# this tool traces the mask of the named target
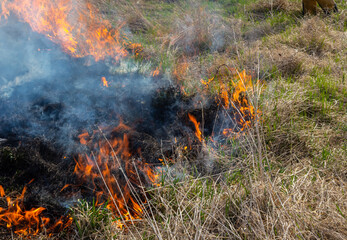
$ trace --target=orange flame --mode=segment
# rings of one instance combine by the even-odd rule
[[[231,95],[231,101],[228,102],[227,109],[230,105],[237,110],[238,118],[238,122],[241,126],[240,131],[241,133],[245,128],[250,127],[252,122],[255,118],[257,114],[260,114],[260,111],[255,112],[255,108],[251,103],[248,98],[247,92],[249,91],[253,93],[254,89],[251,76],[246,74],[245,70],[241,71],[243,72],[237,74],[236,77],[237,83],[231,79],[232,87],[234,88]]]
[[[128,53],[123,45],[133,45],[135,44],[126,43],[124,38],[120,35],[120,30],[124,24],[118,23],[118,29],[114,29],[109,21],[105,20],[93,5],[80,0],[2,0],[1,7],[0,18],[7,18],[11,13],[15,14],[18,18],[28,23],[33,30],[46,36],[54,42],[60,45],[64,51],[77,58],[88,56],[94,57],[95,61],[104,60],[107,56],[119,61],[120,57],[125,57]],[[136,46],[137,50],[140,47]]]
[[[141,219],[143,212],[143,206],[139,201],[143,202],[134,192],[134,186],[142,186],[144,182],[148,182],[155,186],[160,185],[157,183],[159,176],[153,168],[140,158],[133,157],[130,151],[128,135],[133,130],[121,122],[118,126],[109,131],[111,137],[109,141],[102,131],[96,132],[91,136],[87,133],[83,133],[79,136],[81,144],[85,145],[92,150],[92,154],[79,155],[75,166],[74,173],[84,182],[91,184],[97,196],[97,206],[104,203],[100,200],[103,198],[108,200],[107,208],[111,210],[118,219],[116,223],[119,228],[122,228],[126,222],[135,219]]]
[[[47,227],[50,222],[50,218],[42,216],[42,212],[47,209],[41,207],[37,208],[33,208],[30,210],[25,210],[23,202],[25,193],[27,188],[25,186],[23,189],[21,195],[14,199],[13,200],[10,196],[6,196],[3,188],[0,184],[0,198],[6,198],[7,208],[0,207],[0,226],[5,224],[8,229],[10,228],[14,229],[14,233],[23,236],[33,235],[37,235],[40,230]],[[61,218],[46,231],[51,232],[58,228],[61,230],[71,225],[72,219],[70,218],[64,225],[62,218]]]
[[[206,81],[200,80],[204,87],[208,88],[213,86],[212,81],[219,77],[218,87],[219,89],[219,94],[216,101],[219,101],[226,111],[234,110],[232,114],[238,125],[238,129],[234,129],[228,128],[224,129],[222,133],[226,136],[239,136],[239,133],[243,131],[248,127],[250,127],[256,118],[256,116],[261,114],[260,110],[256,111],[253,105],[249,100],[249,92],[253,94],[254,87],[260,83],[258,80],[254,86],[250,75],[247,75],[245,70],[239,72],[236,70],[227,68],[228,72],[219,72],[220,69],[218,69],[216,76],[211,78]],[[227,81],[223,83],[222,79],[225,79],[227,76]]]
[[[195,117],[188,113],[189,118],[190,120],[194,125],[196,130],[195,134],[197,138],[198,138],[201,143],[202,141],[202,133],[200,129],[200,123],[198,123]]]
[[[206,81],[205,82],[202,78],[201,80],[201,83],[205,85],[206,86],[208,86],[214,79],[214,77],[211,78]]]
[[[159,75],[160,71],[159,68],[161,67],[156,67],[156,68],[152,73],[153,78],[154,77]]]
[[[101,78],[103,85],[103,86],[108,87],[109,87],[108,83],[105,77],[103,77]]]

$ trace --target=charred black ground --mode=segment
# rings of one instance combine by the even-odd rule
[[[190,154],[190,159],[196,158],[200,145],[194,135],[195,128],[188,118],[188,113],[194,115],[198,122],[203,122],[204,136],[209,136],[223,125],[218,118],[220,104],[211,97],[202,104],[198,96],[187,97],[181,93],[180,88],[168,80],[158,77],[152,78],[144,76],[137,71],[122,73],[114,70],[119,65],[108,61],[95,62],[89,58],[75,59],[63,53],[60,48],[42,36],[31,31],[29,26],[10,17],[7,24],[0,26],[0,51],[5,55],[0,60],[0,174],[0,184],[8,191],[20,191],[30,180],[35,179],[28,187],[24,203],[27,208],[42,206],[46,208],[45,214],[55,219],[67,213],[67,208],[78,198],[93,199],[93,191],[87,186],[83,186],[73,174],[76,156],[86,150],[79,142],[78,135],[84,132],[92,132],[100,127],[108,127],[117,126],[121,121],[134,130],[129,134],[130,150],[135,158],[142,159],[146,162],[155,165],[160,163],[158,159],[164,155],[170,158],[174,154],[173,150],[178,141],[182,146],[194,146]],[[105,77],[111,85],[107,88],[101,84],[100,77]],[[67,183],[78,187],[61,190]],[[118,180],[122,182],[121,175]]]
[[[21,125],[17,122],[15,129],[8,128],[0,133],[1,142],[0,147],[0,184],[8,191],[21,192],[24,186],[29,186],[24,201],[26,209],[42,206],[47,209],[44,214],[53,219],[57,219],[67,213],[68,209],[80,198],[92,201],[95,196],[91,186],[80,181],[73,173],[76,158],[78,153],[83,153],[84,148],[80,145],[76,135],[74,145],[75,151],[67,150],[58,142],[48,140],[46,136],[32,136],[21,129]],[[194,126],[187,117],[188,111],[197,116],[198,121],[202,120],[202,109],[189,109],[188,106],[194,106],[193,99],[187,99],[173,88],[157,90],[153,96],[150,119],[138,118],[131,122],[127,119],[122,120],[134,129],[129,135],[130,149],[134,158],[143,160],[155,166],[160,164],[158,159],[162,158],[162,154],[169,158],[174,157],[174,149],[177,145],[177,141],[183,146],[192,146],[189,156],[192,161],[197,157],[201,147],[194,134]],[[44,101],[40,101],[40,107],[46,110],[48,116],[59,116],[59,111],[63,111],[61,104],[44,104]],[[213,103],[210,110],[204,110],[205,130],[211,127],[218,107]],[[39,120],[48,126],[52,126],[57,117],[47,117]],[[121,184],[125,180],[120,173],[114,172]],[[66,184],[71,184],[72,187],[60,191]],[[1,125],[7,124],[3,119]],[[203,172],[203,165],[199,169]],[[26,184],[33,179],[33,183]],[[34,101],[33,106],[38,104]],[[43,115],[47,114],[43,110]],[[53,127],[49,131],[54,131]]]

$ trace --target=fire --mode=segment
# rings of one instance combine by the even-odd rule
[[[146,201],[138,193],[145,187],[143,183],[149,183],[153,186],[158,186],[158,180],[159,176],[153,168],[141,158],[140,151],[134,157],[130,150],[130,144],[128,135],[132,133],[132,129],[121,122],[118,126],[112,129],[100,129],[91,135],[87,133],[83,133],[79,136],[81,144],[86,146],[91,150],[91,154],[80,154],[76,162],[74,173],[85,183],[89,183],[94,190],[97,200],[97,205],[102,205],[107,198],[107,208],[111,210],[117,218],[116,225],[121,228],[129,221],[131,222],[135,219],[141,219],[143,215],[143,205]],[[107,138],[104,132],[107,132]]]
[[[234,109],[234,119],[238,125],[238,129],[236,129],[236,132],[241,132],[245,130],[246,128],[251,126],[252,122],[256,119],[256,116],[260,114],[259,110],[255,111],[255,108],[249,100],[249,96],[248,91],[252,95],[254,92],[254,87],[251,76],[246,74],[246,71],[239,72],[234,70],[231,78],[229,78],[229,84],[221,84],[220,98],[225,109],[227,111],[230,109]],[[235,132],[231,129],[224,129],[223,132],[224,135],[228,136]],[[255,84],[259,84],[259,80],[258,82]]]
[[[206,81],[205,82],[202,78],[201,80],[201,83],[205,85],[206,86],[208,86],[214,79],[214,77],[211,78]]]
[[[253,85],[251,76],[246,74],[244,69],[241,73],[237,72],[237,75],[234,76],[236,80],[230,79],[230,81],[232,84],[233,90],[231,95],[231,99],[226,105],[227,110],[230,106],[236,110],[237,110],[238,119],[238,123],[241,127],[240,128],[240,133],[246,128],[251,126],[251,122],[255,120],[256,116],[260,114],[259,110],[256,112],[254,107],[250,101],[249,101],[247,93],[248,91],[252,94],[254,90],[254,85]],[[259,80],[258,82],[255,84],[259,84]]]
[[[140,55],[143,51],[143,46],[139,43],[132,43],[131,40],[130,42],[126,36],[124,36],[124,40],[123,45],[126,49],[130,50],[135,56],[136,57],[142,56]]]
[[[249,96],[253,95],[255,87],[259,85],[261,81],[257,81],[254,86],[252,81],[252,77],[246,74],[246,71],[238,72],[237,70],[226,67],[226,71],[222,72],[220,67],[215,75],[207,80],[208,81],[201,80],[201,82],[206,89],[215,88],[216,84],[219,91],[218,95],[216,99],[223,107],[228,116],[232,116],[234,122],[236,122],[236,126],[232,128],[226,128],[222,130],[222,134],[229,137],[230,136],[238,137],[246,128],[251,126],[253,122],[257,119],[256,117],[261,114],[260,110],[256,110],[249,99]]]
[[[13,199],[9,196],[6,196],[5,192],[2,186],[0,184],[0,200],[5,199],[7,207],[5,208],[0,207],[0,226],[5,224],[8,229],[13,229],[15,234],[23,236],[33,235],[37,235],[41,229],[47,229],[47,233],[48,232],[56,231],[57,229],[61,230],[71,225],[72,221],[71,217],[65,224],[62,218],[58,220],[55,224],[48,228],[47,227],[51,221],[50,218],[43,216],[42,212],[46,210],[44,207],[33,208],[30,210],[25,210],[23,202],[27,187],[23,188],[21,195]]]
[[[109,87],[108,82],[105,77],[102,77],[101,80],[103,84],[103,86],[108,87]]]
[[[19,19],[28,23],[33,30],[44,35],[54,42],[60,45],[64,51],[77,58],[88,56],[94,57],[95,61],[104,60],[107,56],[117,60],[123,57],[127,56],[128,52],[124,46],[128,46],[139,49],[139,45],[127,43],[120,33],[123,23],[118,24],[118,29],[114,29],[109,21],[105,20],[96,8],[82,0],[2,0],[1,6],[0,19],[3,18],[7,19],[11,13],[15,14]]]
[[[152,75],[153,77],[158,76],[160,72],[158,68],[157,68],[153,71]]]
[[[161,63],[160,66],[156,67],[156,69],[152,72],[152,76],[154,77],[159,75],[160,74],[160,70],[159,70],[161,67]]]
[[[192,115],[188,113],[188,116],[190,120],[194,125],[196,130],[195,133],[196,137],[198,138],[201,143],[203,139],[202,138],[202,133],[200,129],[200,123],[197,122],[196,118]]]

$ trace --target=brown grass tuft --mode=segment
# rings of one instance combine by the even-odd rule
[[[264,14],[268,13],[272,11],[288,11],[290,8],[290,2],[289,4],[288,0],[260,0],[251,6],[251,8],[253,8],[252,12],[258,14]]]
[[[325,22],[317,16],[304,20],[301,27],[294,29],[294,31],[288,39],[284,40],[284,42],[296,49],[301,49],[310,55],[315,56],[322,57],[329,53],[336,53],[343,50],[346,46],[346,38],[345,33],[336,31],[333,29]]]

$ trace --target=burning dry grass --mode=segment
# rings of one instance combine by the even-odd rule
[[[347,229],[344,224],[347,207],[344,193],[345,183],[344,179],[322,177],[322,173],[317,169],[304,162],[287,165],[285,170],[268,170],[262,173],[252,168],[253,158],[246,158],[234,158],[234,162],[242,162],[245,166],[239,165],[230,166],[228,171],[214,175],[203,177],[193,177],[184,172],[185,167],[178,164],[169,168],[165,173],[162,186],[148,191],[151,198],[145,211],[154,213],[155,217],[148,217],[141,220],[126,231],[118,232],[117,239],[139,239],[146,238],[167,239],[240,239],[269,238],[292,239],[300,237],[306,239],[313,238],[336,239],[344,239],[347,233]],[[109,235],[98,235],[108,238],[115,235],[115,231],[111,233],[107,231]],[[90,215],[83,217],[81,221],[88,221]],[[105,229],[110,228],[106,224]],[[104,231],[102,227],[100,232]]]
[[[5,208],[0,207],[0,222],[2,226],[5,222],[7,228],[14,228],[14,233],[20,235],[37,235],[37,233],[49,223],[50,219],[45,217],[40,216],[45,209],[46,208],[41,207],[27,211],[23,207],[23,203],[24,195],[26,191],[26,188],[24,188],[21,195],[13,199],[12,200],[10,196],[6,196],[3,188],[0,184],[0,197],[6,199],[7,205]]]
[[[184,146],[178,146],[175,162],[162,176],[162,186],[148,191],[150,199],[144,208],[147,216],[129,228],[135,234],[131,236],[125,231],[116,236],[120,238],[197,239],[297,239],[345,239],[347,235],[345,223],[347,209],[345,191],[346,175],[345,153],[343,139],[345,135],[343,128],[345,119],[341,105],[345,103],[344,91],[335,89],[346,89],[340,79],[344,73],[342,65],[345,60],[340,54],[345,51],[345,34],[331,26],[331,21],[318,17],[298,20],[299,24],[280,35],[268,36],[268,43],[258,42],[250,45],[238,42],[236,48],[229,46],[224,53],[214,53],[212,61],[203,62],[200,57],[184,56],[177,60],[174,75],[179,82],[193,89],[202,84],[196,81],[202,75],[211,76],[222,63],[253,70],[271,80],[261,98],[257,94],[249,96],[252,103],[261,103],[264,118],[258,127],[250,129],[243,137],[216,149],[204,144],[198,159],[206,165],[212,163],[212,168],[219,168],[219,172],[204,171],[207,176],[201,176],[185,163],[190,160],[184,152]],[[317,70],[317,66],[322,67],[328,65],[337,71],[329,71],[327,79],[318,79],[325,70]],[[290,7],[279,6],[280,11],[291,11]],[[191,48],[199,49],[200,44],[195,42]],[[183,50],[187,44],[181,44],[179,48]],[[343,17],[336,23],[340,25]]]
[[[32,236],[40,235],[42,231],[48,236],[52,236],[52,232],[62,231],[64,229],[70,226],[72,219],[66,217],[62,217],[58,220],[54,222],[50,218],[45,216],[43,213],[46,209],[44,207],[32,208],[29,210],[25,209],[24,202],[24,198],[27,190],[27,186],[24,187],[21,194],[13,197],[8,194],[6,194],[2,186],[0,184],[0,201],[5,200],[7,206],[1,207],[0,208],[0,226],[2,227],[6,226],[7,229],[11,229],[11,232],[21,237],[28,238]],[[2,206],[2,202],[0,202],[1,206]]]
[[[332,130],[344,125],[345,118],[338,105],[344,104],[343,89],[338,97],[332,93],[345,88],[340,81],[344,72],[340,65],[346,60],[342,57],[338,62],[331,60],[345,51],[345,34],[332,28],[329,19],[313,18],[300,20],[301,24],[281,36],[274,36],[266,46],[250,46],[253,50],[252,55],[246,56],[239,55],[238,61],[230,61],[236,66],[249,64],[253,66],[258,63],[263,72],[279,80],[268,85],[263,104],[265,122],[257,142],[264,137],[266,151],[257,145],[247,144],[248,154],[241,158],[234,158],[224,161],[228,163],[240,163],[237,168],[229,164],[232,171],[217,176],[194,178],[185,175],[186,180],[182,181],[179,177],[168,177],[163,187],[154,190],[153,200],[163,225],[156,220],[163,239],[202,238],[200,239],[233,238],[287,239],[304,238],[344,239],[347,235],[347,230],[344,223],[346,215],[345,176],[346,170],[344,144],[341,136],[345,136],[342,130]],[[337,78],[320,80],[315,73],[316,66],[327,66],[337,69],[329,74]],[[325,94],[320,81],[340,87],[328,90],[337,103],[331,104],[320,100]],[[209,154],[204,157],[215,162],[224,158]],[[178,72],[183,68],[191,71],[191,64],[179,63]],[[227,62],[227,55],[221,54],[215,58]],[[185,71],[177,76],[187,74],[186,79],[194,74]],[[248,143],[253,141],[253,133],[248,135]],[[259,151],[265,159],[259,163]],[[247,51],[247,45],[238,45],[243,47],[242,52]],[[257,165],[267,171],[258,172]],[[158,230],[151,235],[147,229],[149,236],[157,236]],[[266,64],[259,63],[259,56]],[[276,74],[272,76],[273,65]],[[286,79],[297,79],[294,82]],[[225,156],[231,156],[222,151]]]
[[[44,0],[26,1],[6,1],[1,4],[2,8],[1,17],[6,19],[11,11],[20,19],[28,23],[34,31],[38,32],[45,35],[54,42],[60,45],[64,50],[74,57],[79,57],[92,56],[96,61],[103,60],[108,57],[113,56],[116,60],[127,55],[126,49],[124,49],[120,33],[121,23],[119,29],[112,28],[111,24],[100,16],[98,10],[94,6],[83,1],[48,1]]]
[[[211,143],[196,131],[200,140],[197,161],[212,170],[198,171],[188,162],[193,160],[187,152],[187,146],[177,144],[175,159],[162,158],[165,164],[160,180],[161,186],[146,191],[146,200],[141,204],[142,214],[133,224],[120,228],[109,210],[83,202],[72,211],[75,233],[70,239],[92,238],[99,239],[305,239],[347,239],[346,218],[347,213],[346,184],[346,123],[345,108],[346,100],[345,71],[346,35],[343,29],[346,17],[343,13],[333,20],[325,19],[320,16],[301,19],[295,18],[295,23],[281,31],[270,31],[263,42],[254,37],[251,43],[242,40],[238,31],[224,19],[216,18],[205,8],[198,7],[183,9],[178,3],[167,17],[171,23],[167,26],[160,22],[159,17],[152,21],[147,19],[144,14],[146,3],[141,1],[137,4],[130,4],[136,11],[123,12],[132,30],[157,35],[153,53],[160,55],[165,52],[174,59],[172,73],[180,84],[196,91],[203,86],[201,77],[206,81],[216,73],[216,69],[224,64],[241,69],[254,70],[255,74],[270,80],[262,96],[259,89],[245,91],[248,99],[256,109],[262,109],[262,119],[246,129],[241,137],[228,137],[225,144]],[[257,13],[270,12],[288,12],[295,17],[299,8],[286,1],[262,1]],[[231,45],[213,43],[220,35],[235,43]],[[222,93],[224,84],[234,87],[231,82],[223,80],[217,82],[217,92]],[[196,120],[192,120],[200,131],[200,125]],[[268,18],[276,22],[276,15]],[[218,50],[223,52],[208,53],[212,50]]]
[[[306,239],[313,238],[336,239],[345,239],[347,232],[344,222],[347,209],[346,202],[346,197],[343,193],[345,188],[345,182],[339,178],[329,179],[321,177],[321,173],[316,168],[310,167],[305,162],[290,166],[282,173],[278,172],[270,178],[270,172],[266,172],[264,176],[255,173],[248,168],[241,169],[235,168],[223,173],[211,176],[194,178],[180,173],[168,173],[165,177],[165,184],[161,187],[150,190],[151,200],[147,206],[156,217],[147,217],[125,230],[120,230],[109,220],[113,217],[103,210],[83,204],[73,212],[78,225],[75,236],[68,239],[94,238],[101,239],[141,239],[145,238],[166,239],[240,239],[269,238],[292,239],[300,237]],[[248,159],[239,159],[243,162]]]
[[[216,10],[211,10],[204,2],[192,0],[166,3],[154,1],[130,1],[114,4],[104,2],[103,6],[111,6],[119,10],[119,14],[133,32],[137,32],[135,38],[144,43],[145,47],[140,57],[162,65],[163,69],[169,72],[174,72],[173,67],[176,63],[178,58],[191,58],[189,62],[197,60],[196,56],[204,52],[217,51],[222,52],[233,42],[240,37],[240,22],[233,19],[225,18],[221,17],[221,12]]]

